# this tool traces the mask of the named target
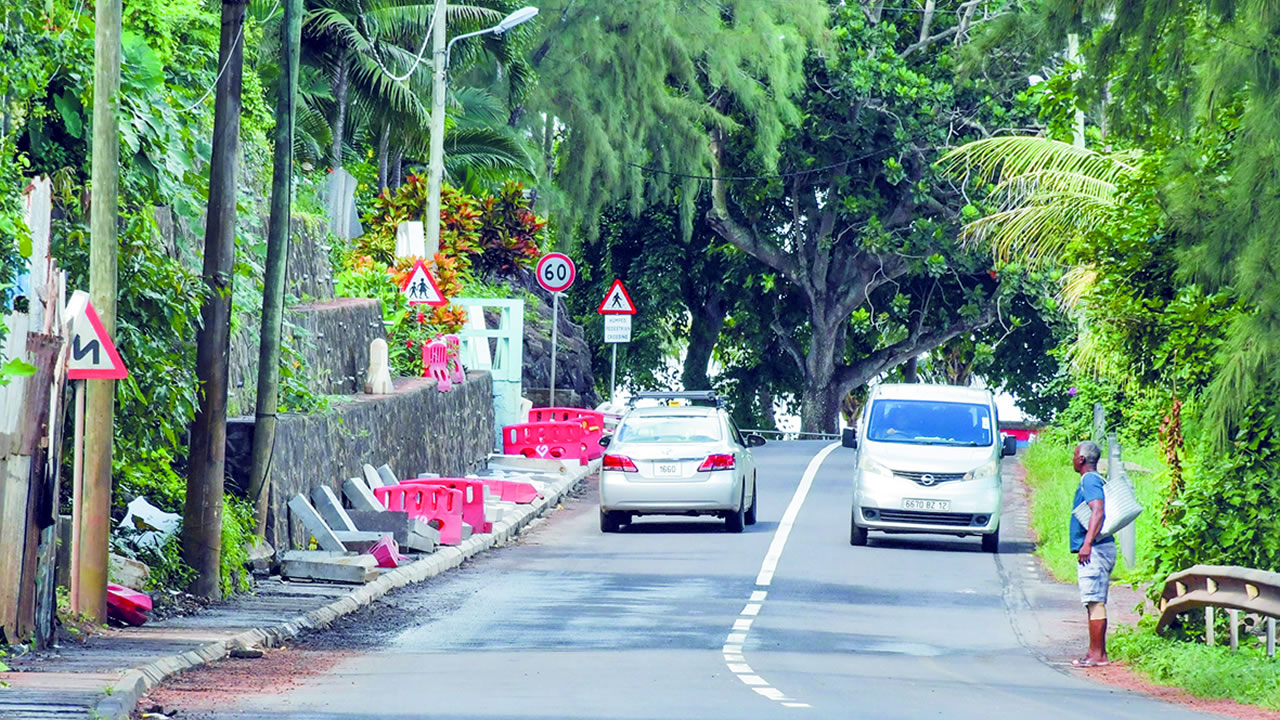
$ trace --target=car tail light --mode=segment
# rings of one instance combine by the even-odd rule
[[[698,472],[706,472],[722,470],[729,470],[735,468],[735,457],[731,454],[713,454],[708,456],[698,469]]]
[[[629,472],[633,473],[638,472],[638,468],[630,458],[620,455],[614,455],[606,454],[603,458],[602,469],[623,472]]]

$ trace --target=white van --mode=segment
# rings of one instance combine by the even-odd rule
[[[850,543],[856,546],[866,545],[869,529],[891,533],[929,533],[961,536],[980,535],[983,551],[998,552],[1002,499],[1001,458],[1016,454],[1016,439],[1009,437],[1001,442],[996,405],[990,391],[958,386],[918,384],[881,384],[873,388],[857,425],[844,431],[843,446],[857,449],[853,488]]]

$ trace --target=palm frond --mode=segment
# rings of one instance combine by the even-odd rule
[[[1115,183],[1080,173],[1045,169],[1002,179],[993,189],[992,193],[1001,207],[1007,208],[1033,201],[1038,197],[1057,195],[1082,195],[1092,197],[1101,201],[1109,201],[1115,197],[1117,187]]]
[[[972,142],[949,152],[937,161],[940,172],[953,177],[966,177],[986,182],[1002,181],[1043,171],[1052,171],[1082,175],[1114,184],[1122,178],[1135,172],[1136,168],[1128,162],[1128,156],[1101,154],[1084,148],[1038,136],[1002,136]]]
[[[1090,265],[1078,265],[1069,269],[1061,279],[1061,286],[1056,298],[1060,306],[1069,310],[1079,307],[1083,300],[1093,289],[1097,281],[1098,275],[1097,269]]]
[[[961,234],[962,243],[989,246],[997,260],[1008,263],[1014,259],[1032,266],[1048,264],[1060,258],[1071,240],[1093,231],[1105,221],[1110,204],[1085,195],[1065,193],[1042,199],[1048,202],[1019,206],[983,217],[965,226]]]

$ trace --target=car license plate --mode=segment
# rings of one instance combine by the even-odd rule
[[[950,500],[903,499],[903,509],[908,510],[935,511],[945,512],[950,509]]]
[[[661,477],[675,477],[681,475],[681,470],[680,463],[676,462],[657,462],[655,465],[655,475]]]

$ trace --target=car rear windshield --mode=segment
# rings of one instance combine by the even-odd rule
[[[690,443],[719,442],[722,436],[720,424],[714,416],[700,414],[696,415],[661,415],[639,416],[626,419],[616,432],[617,442],[634,443]]]
[[[872,407],[867,437],[872,441],[936,445],[975,446],[988,446],[992,444],[992,419],[988,406],[975,404],[910,400],[877,400]]]

